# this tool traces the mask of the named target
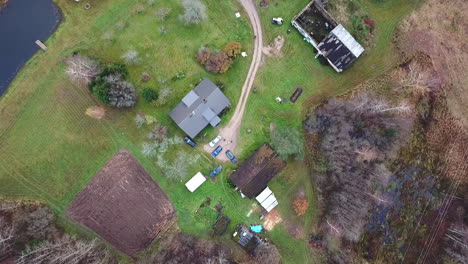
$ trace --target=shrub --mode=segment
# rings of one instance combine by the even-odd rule
[[[229,57],[233,58],[240,54],[242,46],[240,42],[232,41],[225,46],[224,51]]]
[[[126,64],[132,65],[136,64],[140,62],[140,60],[138,52],[134,50],[131,50],[122,55],[122,59],[124,60]]]
[[[109,86],[105,83],[101,83],[93,87],[93,93],[96,97],[99,100],[103,103],[105,104],[109,104],[110,103],[108,94],[109,90]]]
[[[125,28],[126,24],[126,22],[122,20],[121,20],[116,23],[116,27],[120,30],[123,30]]]
[[[205,64],[210,57],[212,53],[212,52],[209,48],[205,47],[199,50],[196,57],[197,60],[200,64],[205,65]]]
[[[215,53],[212,53],[210,57],[208,59],[205,64],[205,68],[208,72],[217,73],[225,73],[231,67],[232,63],[233,63],[231,58],[224,52],[219,52]]]
[[[157,121],[156,118],[150,115],[145,115],[146,123],[148,124],[152,124],[156,122]]]
[[[166,104],[167,104],[168,99],[172,92],[171,91],[169,88],[165,87],[160,90],[160,92],[158,100],[154,101],[153,100],[153,105],[156,106],[162,106]]]
[[[124,107],[132,107],[136,102],[136,96],[135,89],[131,83],[125,81],[125,77],[129,74],[124,64],[116,63],[111,63],[104,68],[102,72],[98,74],[94,80],[88,85],[88,89],[96,96],[96,98],[102,102],[119,108]]]
[[[157,20],[161,22],[165,20],[165,19],[170,13],[172,9],[167,7],[161,7],[163,8],[159,8],[155,11],[155,15],[157,19]]]
[[[296,212],[297,216],[301,216],[305,214],[308,208],[309,204],[307,200],[299,199],[300,200],[295,200],[293,203],[294,211]]]
[[[109,104],[118,108],[131,107],[136,103],[136,95],[134,86],[130,82],[121,80],[117,82],[110,86],[109,90],[109,94],[108,101],[109,99]]]
[[[113,74],[120,74],[123,79],[127,78],[128,76],[128,71],[125,64],[114,62],[109,64],[108,64],[99,75],[100,77],[104,77]]]
[[[148,88],[144,88],[141,93],[142,97],[148,102],[151,102],[158,99],[158,95],[156,91],[154,89],[147,87]]]
[[[146,121],[143,115],[139,114],[137,114],[134,120],[137,127],[137,128],[141,128],[145,123]]]
[[[274,130],[271,135],[271,139],[272,145],[275,150],[280,157],[285,160],[291,157],[293,157],[298,160],[302,159],[304,153],[303,149],[304,147],[304,143],[301,134],[295,129],[291,127],[284,127],[277,130]]]
[[[103,34],[102,39],[105,40],[112,40],[113,38],[113,32],[111,31],[107,31]]]
[[[197,0],[184,0],[183,4],[184,12],[181,16],[180,14],[180,18],[184,23],[186,25],[195,24],[199,24],[204,20],[205,20],[207,16],[206,13],[206,7],[201,1]]]
[[[157,144],[149,143],[146,142],[142,144],[142,154],[146,157],[154,157],[156,155],[157,151]]]
[[[159,29],[160,34],[164,35],[167,34],[167,28],[164,26],[160,26]]]

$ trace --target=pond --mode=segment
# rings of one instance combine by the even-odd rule
[[[35,43],[36,39],[45,42],[54,31],[58,25],[61,19],[61,13],[58,7],[50,0],[10,0],[6,6],[0,12],[0,96],[4,94],[9,85],[21,67],[40,49]]]

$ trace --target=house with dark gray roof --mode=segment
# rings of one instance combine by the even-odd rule
[[[217,86],[212,81],[206,78],[186,95],[182,100],[169,114],[172,119],[189,137],[194,138],[209,124],[214,127],[215,127],[219,124],[221,120],[219,116],[220,113],[231,104],[229,100]]]

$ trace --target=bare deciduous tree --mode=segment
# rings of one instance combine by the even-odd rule
[[[13,244],[14,244],[15,234],[15,229],[13,224],[8,224],[4,219],[0,217],[0,260],[2,260],[2,256],[7,256],[11,253]]]
[[[207,16],[206,13],[206,6],[199,0],[184,0],[183,4],[184,12],[181,16],[180,14],[180,18],[186,25],[195,24],[199,24],[204,20],[205,20]]]
[[[122,55],[122,59],[124,60],[126,64],[133,65],[138,64],[140,61],[139,55],[137,51],[133,50],[131,50]]]
[[[67,65],[66,69],[66,73],[72,82],[78,85],[86,85],[98,74],[99,70],[99,66],[97,62],[89,57],[80,55],[81,54],[76,54],[69,57],[65,60],[66,65]]]
[[[63,236],[63,237],[54,241],[47,241],[43,242],[36,247],[28,248],[23,252],[16,262],[18,264],[27,264],[31,263],[40,264],[61,264],[65,263],[69,264],[90,263],[96,264],[101,263],[115,263],[115,261],[108,250],[103,249],[101,245],[95,240],[88,242],[76,240],[66,235]]]
[[[255,260],[259,263],[278,264],[280,263],[280,256],[278,251],[276,247],[273,245],[269,243],[262,243],[256,247],[254,253]]]
[[[305,123],[306,129],[320,138],[319,149],[327,163],[327,173],[316,173],[314,177],[322,194],[327,198],[323,229],[327,234],[344,238],[349,241],[359,241],[369,210],[373,204],[383,202],[384,199],[378,198],[377,187],[387,185],[391,174],[382,162],[395,156],[398,149],[405,141],[411,129],[412,117],[406,113],[412,111],[410,105],[404,102],[396,105],[390,104],[384,100],[362,93],[350,99],[333,99],[318,109]]]
[[[134,121],[137,128],[140,128],[145,124],[146,120],[144,116],[145,115],[137,114],[135,117]]]

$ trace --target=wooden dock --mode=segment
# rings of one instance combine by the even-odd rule
[[[35,42],[39,47],[45,51],[47,51],[47,49],[48,49],[46,45],[39,40],[35,40],[37,41]]]

